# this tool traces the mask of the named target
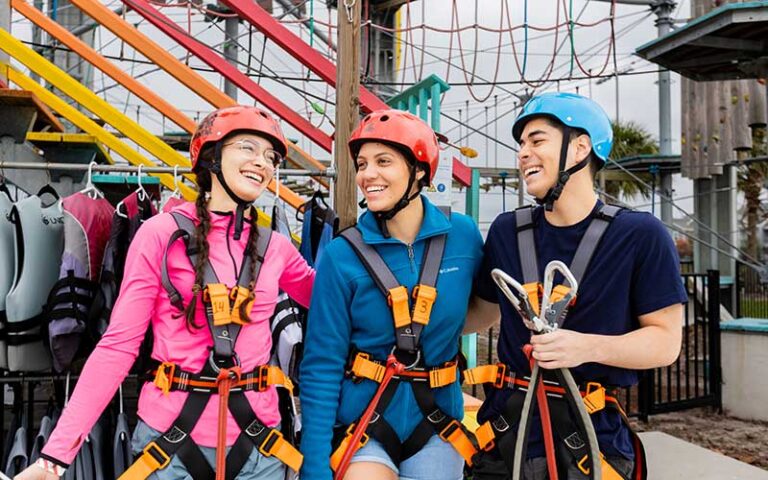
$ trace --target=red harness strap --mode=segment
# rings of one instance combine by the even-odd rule
[[[240,366],[229,368],[222,368],[219,372],[217,379],[219,399],[218,420],[217,445],[216,454],[216,480],[225,480],[226,476],[226,435],[228,415],[228,405],[230,389],[240,381],[241,373]]]
[[[383,377],[374,396],[358,422],[354,430],[347,448],[338,466],[335,476],[335,480],[343,480],[344,476],[352,458],[360,446],[360,441],[386,388],[390,382],[393,376],[401,374],[405,370],[405,365],[397,361],[394,355],[390,354],[387,359],[385,372]]]

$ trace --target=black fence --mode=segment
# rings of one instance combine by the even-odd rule
[[[709,271],[705,274],[685,273],[680,276],[689,298],[685,311],[681,352],[676,362],[667,367],[643,371],[639,385],[624,389],[621,400],[627,414],[645,421],[649,415],[669,412],[704,406],[721,407],[720,314],[720,277],[718,271]],[[478,340],[478,365],[498,362],[494,349],[497,341],[497,329],[490,329],[486,335],[480,334]],[[482,389],[473,389],[472,394],[482,396]]]
[[[737,262],[737,271],[734,277],[734,285],[736,301],[733,307],[732,313],[735,318],[749,317],[754,318],[768,318],[768,284],[763,283],[758,272],[752,268],[740,262]]]

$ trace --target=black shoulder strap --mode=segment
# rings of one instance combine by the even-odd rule
[[[187,254],[193,265],[195,264],[193,257],[196,253],[196,247],[193,243],[195,226],[192,220],[178,212],[170,212],[178,227],[172,234],[169,239],[163,255],[161,270],[161,282],[168,295],[172,305],[181,312],[184,308],[182,297],[171,281],[168,273],[167,256],[171,245],[179,239],[183,237],[187,250]]]
[[[194,232],[195,226],[192,220],[178,212],[170,212],[179,227],[170,237],[165,251],[163,255],[161,281],[173,305],[183,311],[183,303],[181,295],[172,283],[169,277],[167,265],[167,256],[170,246],[180,238],[184,239],[186,246],[186,251],[192,266],[196,264],[198,249],[194,242]],[[214,351],[219,358],[231,358],[235,356],[234,346],[241,327],[237,324],[231,324],[224,326],[217,326],[213,325],[211,307],[206,305],[206,314],[214,341]],[[258,237],[256,247],[257,264],[255,265],[253,278],[250,277],[250,251],[246,248],[240,270],[238,285],[247,288],[253,279],[254,285],[258,279],[271,238],[271,229],[253,226],[258,229]],[[210,262],[207,260],[204,270],[203,280],[204,284],[219,283],[219,280]]]
[[[539,282],[538,256],[535,243],[533,218],[534,206],[527,206],[516,209],[515,213],[517,236],[518,252],[522,270],[524,284]]]
[[[570,266],[570,269],[576,280],[580,283],[599,244],[601,239],[611,222],[622,208],[617,206],[604,204],[596,213],[589,225],[577,248]]]
[[[385,298],[389,298],[390,290],[401,285],[374,247],[365,243],[358,228],[348,228],[339,234],[348,241],[375,283]],[[435,287],[439,273],[446,242],[446,235],[438,235],[429,239],[426,245],[418,283],[425,286]],[[412,352],[417,349],[423,325],[415,323],[411,323],[396,330],[397,347],[401,350]]]
[[[358,228],[354,227],[343,230],[340,234],[350,245],[353,249],[385,298],[389,297],[389,290],[401,286],[384,261],[374,247],[365,243]]]

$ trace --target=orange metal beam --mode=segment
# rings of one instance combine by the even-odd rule
[[[235,100],[225,94],[193,70],[185,65],[149,38],[98,1],[94,0],[71,0],[71,3],[105,27],[186,86],[196,93],[202,98],[218,108],[236,105]],[[303,203],[303,199],[285,185],[280,187],[280,197],[295,208],[299,208]],[[275,192],[275,181],[268,186],[271,191]]]
[[[71,0],[71,3],[108,29],[135,49],[197,94],[204,100],[219,108],[235,105],[235,101],[210,83],[195,71],[185,65],[141,32],[96,0]]]
[[[196,127],[195,122],[151,90],[143,85],[127,74],[71,33],[24,0],[11,0],[11,7],[20,13],[39,27],[71,49],[81,57],[99,69],[161,113],[187,132],[193,133]]]
[[[196,72],[181,62],[135,28],[98,1],[92,0],[71,0],[72,3],[133,47],[143,55],[216,108],[220,108],[235,105],[236,102]],[[306,162],[319,170],[325,169],[323,165],[295,145],[290,143],[291,154],[289,160],[295,155],[304,158],[305,164],[295,163],[301,168],[307,168]],[[296,194],[285,187],[281,191],[288,189],[289,195]],[[324,179],[320,182],[325,184]]]

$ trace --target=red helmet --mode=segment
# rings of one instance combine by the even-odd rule
[[[416,161],[427,165],[430,183],[434,177],[438,164],[440,151],[437,137],[432,128],[418,117],[408,112],[399,110],[379,110],[371,113],[364,118],[353,132],[348,143],[350,152],[354,160],[364,142],[377,141],[397,145],[409,152]]]
[[[287,142],[278,123],[269,113],[255,107],[237,105],[216,110],[206,116],[199,125],[191,140],[190,147],[190,155],[193,170],[197,164],[199,154],[206,143],[218,141],[235,131],[251,131],[268,138],[273,145],[273,149],[283,157],[287,156]]]

